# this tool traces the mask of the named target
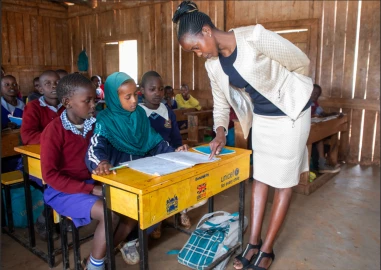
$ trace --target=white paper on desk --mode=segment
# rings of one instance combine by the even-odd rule
[[[197,164],[214,162],[220,159],[218,158],[214,158],[209,160],[207,156],[201,154],[189,152],[174,152],[170,153],[160,154],[153,157],[147,157],[119,164],[122,165],[126,165],[130,168],[143,173],[151,175],[155,175],[160,176],[172,173],[192,167]]]
[[[202,154],[191,152],[172,152],[170,153],[161,154],[154,156],[156,157],[170,161],[171,161],[184,164],[184,165],[193,166],[197,164],[208,163],[216,161],[220,159],[218,158],[213,157],[210,161],[208,156]]]

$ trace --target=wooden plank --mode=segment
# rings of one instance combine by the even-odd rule
[[[44,65],[45,63],[44,44],[44,28],[43,17],[39,16],[37,17],[38,31],[38,36],[37,40],[34,41],[37,43],[38,43],[38,64],[40,65]]]
[[[151,52],[151,57],[154,57],[155,54],[156,56],[156,52],[161,52],[165,53],[162,46],[162,42],[161,41],[163,40],[162,33],[162,27],[161,17],[162,19],[161,12],[161,6],[162,5],[158,4],[151,7],[154,12],[154,16],[150,18],[156,27],[154,29],[153,39],[152,42],[154,46],[154,50],[152,51]],[[157,71],[159,74],[162,73],[163,68],[162,57],[155,57],[156,63],[154,68],[153,69]]]
[[[31,15],[38,15],[38,12],[37,8],[29,7],[25,6],[24,4],[18,5],[11,4],[5,3],[3,4],[2,5],[2,10],[5,11],[10,12],[25,13]]]
[[[50,28],[50,18],[46,17],[43,17],[43,37],[44,55],[44,61],[45,65],[52,65],[51,48]]]
[[[56,11],[48,9],[39,9],[38,11],[38,15],[41,16],[46,17],[57,18],[66,19],[68,18],[68,14],[66,12]]]
[[[23,20],[22,18],[23,24],[23,29],[24,43],[25,63],[27,65],[32,64],[32,50],[31,31],[30,18],[29,14],[23,14]]]
[[[69,29],[69,25],[70,23],[66,20],[61,20],[62,28],[61,39],[62,37],[62,45],[61,50],[63,51],[59,54],[62,56],[62,65],[69,66],[71,63],[71,47],[72,45],[70,41]]]
[[[30,16],[30,25],[31,43],[32,62],[33,65],[37,65],[39,64],[38,53],[38,25],[37,16]]]
[[[322,96],[331,97],[331,86],[332,72],[331,72],[333,57],[333,51],[335,32],[334,25],[335,13],[334,15],[335,7],[335,1],[325,1],[323,5],[324,11],[324,22],[323,37],[322,60],[321,67],[322,65],[320,85],[322,88]]]
[[[13,65],[17,65],[18,63],[17,43],[16,34],[16,30],[15,13],[11,12],[7,12],[8,35],[9,39],[10,57],[10,63]]]
[[[51,63],[53,65],[57,65],[58,61],[57,52],[57,41],[56,30],[56,26],[57,20],[54,18],[50,18],[50,47]]]
[[[345,47],[345,41],[346,15],[345,17],[347,6],[347,1],[337,1],[337,10],[335,15],[336,19],[336,24],[334,41],[333,62],[333,67],[331,97],[341,97],[342,93],[341,92],[343,87],[344,71]]]
[[[353,99],[347,98],[330,98],[322,97],[319,99],[319,103],[322,107],[343,108],[358,109],[362,109],[378,111],[380,110],[380,104],[378,100],[374,99],[365,99],[357,98]]]
[[[374,148],[373,164],[380,165],[380,114],[378,111],[377,115],[376,128],[376,134]]]
[[[225,12],[226,14],[225,27],[225,31],[227,31],[235,26],[235,6],[237,2],[235,1],[224,1],[226,10]]]
[[[180,46],[177,37],[176,26],[177,25],[173,24],[173,28],[172,49],[172,56],[173,70],[172,68],[173,75],[173,79],[172,84],[173,88],[180,88],[181,83],[180,80],[181,75],[180,70]],[[179,4],[178,0],[177,2],[173,1],[172,3],[171,1],[172,6],[172,10],[176,10],[176,9]]]
[[[248,141],[249,139],[252,140],[249,137],[245,139],[244,136],[242,128],[239,121],[237,120],[233,120],[234,122],[235,143],[235,147],[246,149],[248,149],[248,145],[249,145]]]
[[[336,175],[339,173],[325,173],[327,174],[323,174],[315,179],[313,182],[308,184],[309,185],[304,185],[298,184],[298,185],[293,187],[293,191],[297,193],[305,195],[309,195],[315,191],[320,187],[326,183]]]
[[[56,51],[57,61],[57,65],[64,65],[64,52],[63,41],[64,43],[63,36],[63,20],[57,19],[55,25],[56,47],[57,47]]]
[[[3,11],[2,12],[2,19],[1,17],[2,24],[1,26],[2,30],[1,35],[2,33],[2,48],[1,46],[2,52],[2,64],[8,64],[11,62],[11,58],[9,44],[8,27],[7,16],[7,12]]]
[[[24,65],[25,63],[25,55],[24,36],[24,32],[23,25],[22,14],[20,13],[15,13],[16,33],[17,50],[18,62],[20,65]]]

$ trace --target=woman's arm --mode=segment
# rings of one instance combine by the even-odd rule
[[[263,26],[258,24],[254,28],[253,34],[254,40],[252,44],[256,49],[273,60],[278,62],[285,67],[290,71],[299,73],[305,76],[308,72],[308,68],[310,61],[306,55],[299,48],[289,41],[276,33],[265,29]]]

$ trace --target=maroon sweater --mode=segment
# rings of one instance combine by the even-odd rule
[[[45,182],[53,188],[58,191],[71,194],[78,193],[85,193],[89,194],[93,189],[94,185],[83,182],[92,178],[85,164],[85,158],[90,140],[94,132],[90,131],[86,134],[86,138],[80,135],[76,135],[71,131],[64,128],[60,117],[57,117],[46,127],[41,136],[41,164],[42,176]]]
[[[23,119],[20,132],[22,141],[24,145],[33,144],[40,144],[40,137],[42,132],[49,123],[56,117],[61,115],[61,114],[65,109],[63,105],[58,111],[58,113],[56,113],[47,107],[40,106],[40,102],[38,99],[32,101],[28,103],[24,109]]]

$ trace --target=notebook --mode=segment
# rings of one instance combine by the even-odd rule
[[[13,115],[9,114],[8,117],[10,121],[18,125],[19,126],[21,126],[22,122],[22,118],[11,116]]]
[[[208,156],[202,154],[191,152],[172,152],[170,153],[160,154],[152,157],[148,157],[119,164],[122,166],[125,166],[137,171],[147,174],[152,175],[161,176],[172,173],[192,167],[198,164],[215,162],[220,158],[213,158],[209,160]]]
[[[209,146],[199,146],[192,148],[192,149],[200,153],[204,154],[209,155],[211,154],[211,150]],[[235,150],[231,150],[226,148],[223,148],[221,152],[217,155],[219,156],[223,155],[227,155],[235,153]]]

